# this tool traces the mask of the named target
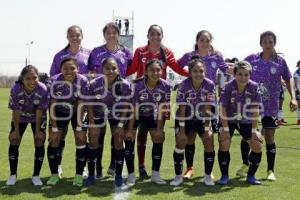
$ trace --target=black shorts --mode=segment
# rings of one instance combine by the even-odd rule
[[[22,137],[27,127],[28,124],[30,124],[26,122],[22,122],[20,123],[19,124],[19,133],[21,137]],[[42,120],[40,127],[40,131],[44,134],[46,133],[46,124],[47,124],[46,120]],[[35,133],[36,123],[30,123],[31,125],[31,129],[34,135],[35,135]],[[14,122],[11,122],[11,128],[10,133],[14,132],[15,130]]]
[[[231,138],[232,136],[233,135],[235,130],[237,130],[243,138],[245,140],[249,140],[251,138],[252,134],[252,124],[248,124],[232,123],[228,123],[229,131]]]
[[[197,133],[200,137],[200,135],[204,134],[205,130],[205,125],[203,121],[202,120],[194,119],[196,120],[191,119],[193,120],[185,120],[185,128],[186,134],[188,134]],[[175,120],[175,133],[177,133],[177,131],[176,131],[179,127],[179,121],[177,120]]]
[[[278,128],[278,121],[277,117],[265,116],[262,118],[262,127],[264,128],[268,128],[273,129]]]
[[[135,121],[133,128],[143,127],[144,130],[156,129],[157,127],[157,120],[154,119],[154,116],[139,116],[139,119]]]
[[[78,125],[77,116],[77,112],[73,112],[72,116],[71,117],[69,113],[65,113],[57,111],[56,112],[56,118],[66,118],[64,119],[56,119],[57,127],[60,131],[65,130],[68,128],[69,122],[71,122],[71,124],[73,131],[77,131],[76,130],[77,127],[81,127],[83,132],[87,130],[88,120],[87,115],[85,112],[83,120],[80,125],[79,123]],[[52,128],[52,126],[50,122],[49,123],[49,128]]]
[[[295,93],[296,97],[296,100],[299,101],[300,101],[300,93],[297,89]]]

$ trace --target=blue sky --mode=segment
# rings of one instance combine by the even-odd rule
[[[147,41],[147,29],[152,24],[158,24],[162,26],[164,31],[164,44],[173,50],[177,59],[185,52],[192,50],[197,32],[203,29],[209,30],[214,36],[213,46],[223,53],[224,57],[234,57],[243,58],[251,53],[260,51],[259,40],[259,34],[266,30],[271,30],[276,33],[278,40],[276,48],[277,52],[283,52],[291,70],[294,71],[297,60],[300,60],[300,40],[299,13],[297,9],[300,5],[297,1],[289,0],[282,1],[276,0],[253,0],[249,1],[237,0],[185,0],[154,0],[150,1],[130,0],[103,1],[99,0],[24,0],[0,0],[0,22],[1,26],[0,49],[0,74],[17,75],[23,66],[28,55],[28,47],[26,43],[34,41],[31,47],[31,63],[37,66],[41,71],[49,72],[50,67],[54,54],[60,50],[67,44],[66,31],[70,25],[76,24],[82,27],[84,35],[83,46],[91,49],[104,43],[101,30],[105,24],[112,20],[113,9],[116,15],[123,16],[134,14],[134,30],[135,36],[134,47],[145,45]]]

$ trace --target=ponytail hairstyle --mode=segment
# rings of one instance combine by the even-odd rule
[[[114,91],[116,95],[121,96],[122,94],[122,84],[117,84],[116,87],[112,87],[116,90]],[[111,60],[115,61],[117,63],[116,59],[113,57],[107,57],[109,58],[105,58],[102,62],[101,66],[103,67]],[[122,79],[119,73],[114,80],[113,83],[113,84],[117,82],[122,82]]]
[[[266,31],[260,34],[260,45],[262,45],[262,39],[263,41],[264,37],[271,36],[273,38],[274,44],[275,46],[277,42],[277,38],[274,32],[270,31]],[[279,58],[278,54],[274,48],[273,57],[274,58],[277,63]]]
[[[207,30],[202,30],[198,32],[196,36],[196,42],[194,46],[194,50],[196,51],[200,49],[199,48],[197,44],[198,41],[201,36],[201,35],[205,34],[205,33],[209,35],[209,39],[211,43],[213,40],[213,35]],[[212,45],[212,44],[210,45],[211,47],[210,51],[214,53],[216,52],[216,51]]]
[[[76,28],[79,29],[80,32],[83,37],[83,33],[81,27],[77,25],[74,25],[70,26],[67,30],[67,36],[71,31],[71,30]],[[68,44],[64,49],[64,50],[68,50],[68,49],[70,46],[69,42]]]
[[[77,59],[74,57],[70,57],[72,56],[68,57],[62,60],[60,66],[60,71],[62,68],[63,64],[69,61],[71,61],[76,65],[77,69],[79,68],[78,65]]]
[[[31,65],[28,65],[24,67],[21,72],[19,76],[18,75],[18,80],[14,83],[19,84],[23,84],[23,81],[24,77],[28,72],[33,71],[38,75],[38,73],[39,75],[38,70],[35,66]]]
[[[189,72],[190,73],[192,69],[197,65],[195,64],[201,63],[204,67],[205,71],[206,69],[206,67],[204,61],[199,57],[201,56],[196,55],[192,57],[188,64],[188,68]]]
[[[251,75],[252,71],[252,67],[250,63],[246,61],[239,61],[235,63],[234,64],[234,75],[236,75],[237,71],[241,69],[244,69],[247,70]]]
[[[161,45],[160,50],[161,62],[162,60],[163,64],[167,62],[166,54],[165,49],[167,48],[163,45]],[[149,34],[153,27],[157,27],[161,30],[162,36],[163,34],[163,30],[161,26],[156,24],[152,24],[148,29],[147,35],[149,35]],[[150,42],[149,39],[147,43],[149,46]]]

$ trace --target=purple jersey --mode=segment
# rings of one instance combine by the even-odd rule
[[[258,84],[255,82],[250,80],[245,89],[243,92],[239,92],[236,80],[234,79],[227,83],[224,87],[221,93],[220,100],[220,106],[223,106],[226,110],[227,116],[223,116],[227,117],[227,121],[243,123],[252,123],[251,116],[252,118],[252,113],[246,110],[250,110],[253,106],[258,106],[262,104],[261,96],[258,89]]]
[[[179,65],[180,65],[183,67],[188,65],[188,64],[191,60],[193,56],[200,56],[200,58],[204,61],[206,68],[206,77],[213,81],[216,85],[216,74],[218,69],[219,69],[224,73],[226,73],[227,66],[222,56],[219,52],[217,53],[210,54],[204,57],[201,57],[196,50],[191,52],[185,53],[178,61]]]
[[[78,100],[86,101],[89,97],[88,88],[88,79],[84,76],[80,74],[78,74],[72,84],[67,83],[69,82],[64,81],[64,78],[62,74],[58,74],[52,77],[51,78],[52,82],[50,90],[51,98],[51,99],[55,99],[57,103],[60,103],[55,108],[61,112],[68,113],[71,111],[75,112],[78,111],[73,109],[77,109],[77,104]]]
[[[261,53],[256,53],[258,54],[253,54],[244,59],[252,65],[252,69],[251,80],[252,80],[258,83],[260,92],[262,97],[264,107],[264,111],[263,116],[277,116],[279,109],[279,99],[281,88],[281,78],[287,81],[292,77],[286,62],[282,57],[278,56],[270,59],[266,61],[261,58]]]
[[[78,65],[79,69],[79,73],[84,75],[88,73],[88,59],[91,52],[90,50],[83,48],[81,48],[78,53],[74,54],[69,50],[68,49],[64,49],[58,52],[54,57],[52,65],[50,71],[50,75],[51,77],[60,73],[61,73],[61,66],[60,66],[62,61],[67,58],[72,57],[76,58]]]
[[[192,84],[192,80],[191,78],[187,78],[180,84],[177,93],[176,101],[179,106],[182,102],[182,105],[188,104],[189,105],[186,105],[185,117],[189,117],[193,116],[193,118],[198,117],[204,117],[203,109],[205,105],[215,105],[215,88],[214,83],[210,80],[206,78],[203,81],[199,89],[197,90],[194,89]]]
[[[152,116],[157,117],[158,106],[162,103],[169,105],[170,101],[171,90],[171,86],[166,80],[160,79],[159,82],[155,88],[150,90],[147,86],[145,78],[143,78],[139,80],[133,85],[134,95],[132,102],[133,102],[133,105],[139,106],[139,116]]]
[[[94,97],[93,98],[93,102],[95,103],[99,103],[102,105],[93,105],[94,119],[101,119],[105,118],[110,119],[116,119],[116,116],[119,117],[121,116],[121,112],[117,112],[118,109],[124,109],[126,104],[130,103],[131,102],[132,94],[131,87],[129,82],[123,79],[121,79],[117,81],[113,84],[112,89],[107,89],[105,85],[106,81],[105,80],[105,76],[101,75],[100,76],[94,79],[90,82],[89,95]]]
[[[131,63],[132,59],[132,55],[130,51],[127,47],[121,47],[114,51],[115,52],[110,52],[110,51],[106,49],[105,44],[101,46],[93,49],[93,50],[90,55],[88,63],[88,70],[91,71],[96,71],[97,74],[103,74],[102,63],[104,59],[112,57],[116,60],[119,68],[120,74],[122,78],[125,78],[128,65]]]
[[[12,87],[10,95],[9,104],[9,108],[12,110],[20,110],[21,114],[20,115],[20,122],[23,122],[32,123],[36,122],[36,110],[38,109],[43,111],[43,115],[42,117],[44,121],[46,118],[46,111],[48,107],[49,101],[49,97],[48,93],[47,88],[43,83],[39,82],[35,90],[33,91],[29,94],[25,91],[22,84],[17,83]]]

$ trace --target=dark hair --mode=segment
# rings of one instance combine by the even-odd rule
[[[114,24],[116,23],[110,22],[108,23],[104,26],[103,31],[102,29],[103,35],[104,35],[108,28],[112,28],[116,30],[119,36],[120,34],[120,30],[118,26],[119,25]]]
[[[155,64],[157,64],[161,67],[159,68],[163,68],[163,64],[161,60],[157,59],[150,59],[152,60],[148,60],[146,63],[146,70],[151,66]]]
[[[164,63],[166,63],[167,59],[166,58],[166,54],[164,45],[161,45],[160,49],[161,61]],[[163,30],[161,26],[156,24],[152,24],[148,29],[147,35],[149,35],[150,32],[152,28],[156,26],[159,27],[159,28],[161,31],[163,35]],[[150,42],[149,39],[147,43],[149,46]]]
[[[296,67],[299,67],[300,65],[300,59],[297,63]]]
[[[260,45],[262,45],[262,40],[265,38],[263,37],[271,36],[273,39],[275,45],[277,41],[277,38],[274,32],[270,31],[266,31],[260,34]],[[275,59],[275,62],[278,62],[278,54],[275,50],[274,48],[273,58]]]
[[[252,67],[250,63],[246,61],[239,61],[235,63],[234,66],[234,75],[236,74],[239,69],[244,69],[248,71],[249,71],[250,75],[252,72]]]
[[[228,63],[235,63],[239,61],[239,59],[235,57],[231,58],[233,59],[227,58],[226,57],[225,62]]]
[[[117,84],[115,88],[114,86],[115,90],[115,94],[119,96],[123,95],[122,94],[122,84]],[[115,61],[118,67],[118,64],[115,58],[113,57],[107,57],[109,58],[105,58],[102,62],[102,67],[103,67],[111,60]],[[114,80],[113,83],[114,84],[116,82],[121,82],[122,80],[121,76],[120,75],[119,73]]]
[[[23,84],[23,81],[24,77],[28,72],[33,71],[38,75],[38,73],[39,75],[38,70],[35,66],[31,65],[28,65],[24,67],[21,72],[19,76],[18,75],[18,80],[14,83],[19,84]]]
[[[188,64],[188,69],[190,73],[191,71],[196,65],[196,64],[200,63],[204,66],[205,70],[206,68],[204,61],[198,56],[196,55],[192,57]]]
[[[38,75],[39,81],[45,84],[47,84],[49,80],[49,77],[47,73],[39,73]]]
[[[72,57],[68,57],[66,58],[61,61],[60,68],[61,69],[63,65],[64,64],[69,61],[73,61],[78,69],[78,63],[76,58]]]
[[[201,36],[202,35],[206,33],[208,34],[210,38],[210,43],[213,39],[213,35],[208,31],[206,30],[202,30],[198,32],[196,36],[196,42],[194,48],[195,52],[197,50],[199,50],[199,48],[197,44],[198,41]],[[211,51],[214,52],[215,51],[212,45],[211,46]]]
[[[70,26],[67,30],[67,36],[71,31],[73,29],[77,28],[81,31],[80,32],[82,36],[83,34],[81,27],[77,25],[74,25]],[[70,46],[69,42],[68,45],[63,49],[66,50],[70,47]]]

